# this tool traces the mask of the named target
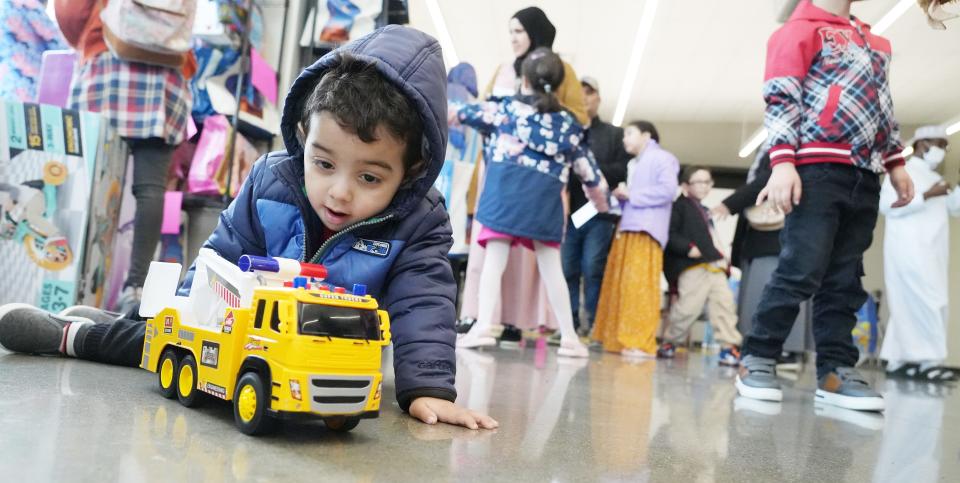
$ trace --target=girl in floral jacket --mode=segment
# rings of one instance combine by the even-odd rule
[[[478,207],[477,219],[484,227],[477,240],[487,251],[480,282],[480,309],[477,323],[458,340],[458,347],[494,346],[495,340],[490,334],[491,319],[499,297],[501,280],[511,245],[519,244],[536,252],[539,270],[552,306],[557,315],[562,336],[559,355],[585,358],[589,352],[578,340],[573,326],[568,291],[563,274],[559,248],[563,233],[564,217],[560,194],[566,184],[571,166],[581,179],[588,196],[600,211],[607,211],[607,185],[590,152],[581,145],[584,135],[583,128],[570,113],[562,108],[553,91],[563,80],[563,64],[559,57],[547,49],[540,48],[531,53],[522,65],[523,84],[520,95],[504,98],[492,98],[489,102],[453,107],[451,116],[489,136],[486,146],[488,163],[483,196]]]

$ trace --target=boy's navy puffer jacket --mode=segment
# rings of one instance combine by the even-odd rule
[[[417,107],[424,127],[424,157],[430,164],[421,178],[400,188],[389,207],[381,214],[342,230],[321,244],[322,225],[304,193],[303,148],[296,134],[303,104],[325,71],[336,65],[336,51],[323,57],[299,75],[286,98],[281,127],[286,151],[270,153],[256,163],[237,197],[221,215],[217,228],[204,245],[235,263],[242,254],[282,257],[326,265],[329,283],[350,288],[354,283],[366,284],[371,295],[389,312],[393,339],[396,398],[405,411],[414,398],[424,396],[455,400],[455,306],[456,286],[446,254],[452,244],[451,229],[442,197],[432,186],[444,162],[447,134],[446,74],[439,45],[434,38],[408,27],[386,26],[337,50],[376,64],[381,74],[399,88]],[[181,293],[188,293],[193,275],[192,267],[181,287]]]

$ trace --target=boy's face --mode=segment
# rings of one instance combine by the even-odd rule
[[[630,154],[635,156],[642,153],[651,138],[650,133],[643,132],[635,126],[628,126],[624,131],[623,143],[625,151]]]
[[[707,197],[713,186],[713,180],[710,172],[706,170],[695,171],[686,185],[687,194],[692,198],[701,201]]]
[[[304,173],[306,193],[312,207],[329,230],[338,231],[354,223],[372,217],[387,208],[397,192],[404,177],[404,166],[403,159],[405,144],[385,130],[382,125],[377,127],[375,141],[366,143],[355,134],[343,129],[333,116],[325,111],[311,116],[304,148]]]

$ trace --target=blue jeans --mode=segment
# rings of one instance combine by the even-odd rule
[[[880,184],[878,175],[850,166],[835,164],[815,164],[797,167],[803,189],[801,202],[786,219],[780,238],[782,247],[777,267],[764,291],[753,320],[753,327],[743,347],[743,353],[769,358],[778,357],[797,317],[800,304],[813,296],[813,335],[816,345],[818,378],[838,367],[853,367],[858,359],[858,351],[853,342],[851,333],[856,323],[856,313],[868,297],[861,284],[863,273],[863,253],[871,244],[878,213]]]
[[[595,217],[578,229],[568,222],[566,235],[561,248],[563,269],[570,295],[571,307],[575,327],[580,328],[579,312],[580,306],[580,281],[582,276],[584,285],[585,307],[587,315],[586,327],[591,327],[595,315],[600,293],[607,258],[610,246],[616,227],[616,222]]]

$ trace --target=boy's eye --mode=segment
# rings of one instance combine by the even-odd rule
[[[334,168],[333,164],[328,161],[320,159],[316,160],[314,160],[314,164],[322,169],[327,170],[332,169]]]
[[[370,174],[361,174],[361,179],[364,183],[373,184],[379,183],[381,181],[380,178]]]

